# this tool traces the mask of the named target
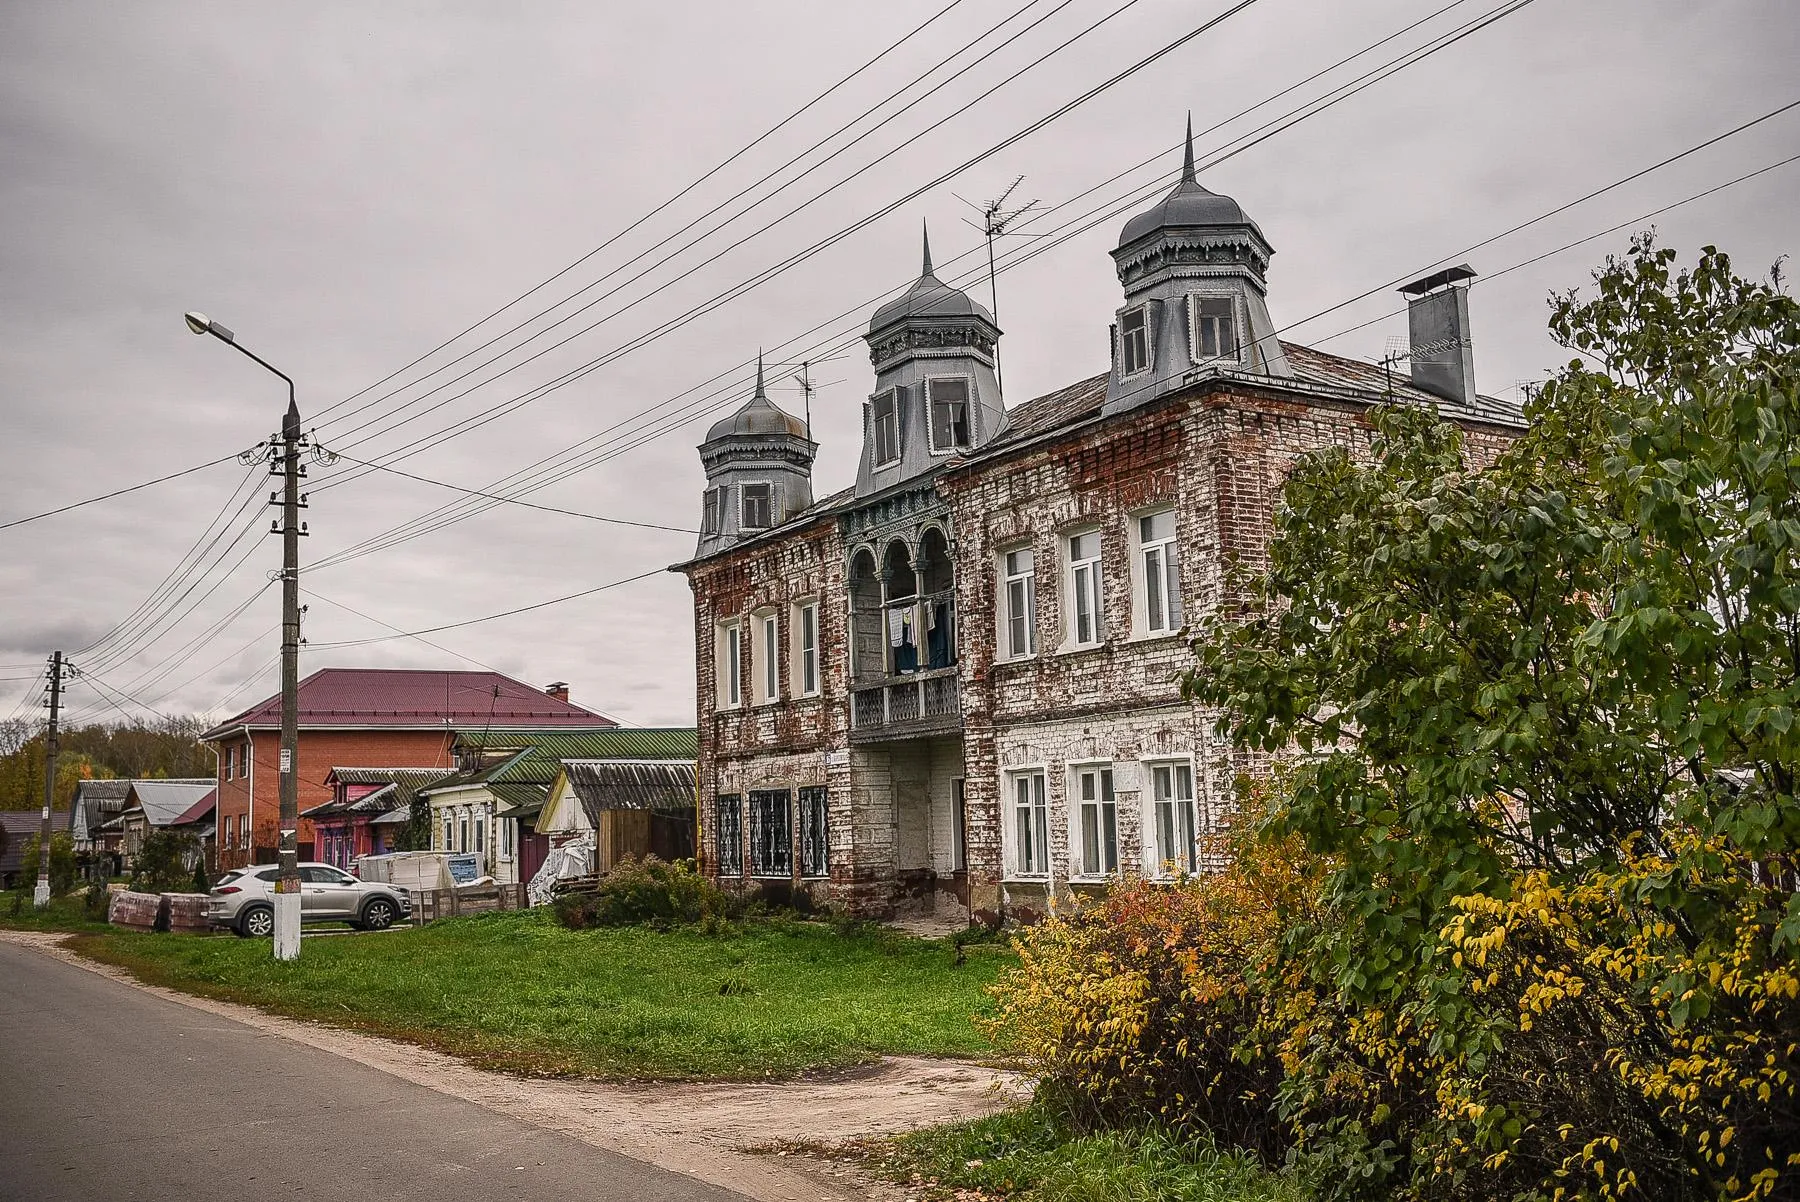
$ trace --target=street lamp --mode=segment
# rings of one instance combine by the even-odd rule
[[[271,466],[271,474],[281,474],[284,481],[281,531],[283,538],[281,680],[282,719],[279,757],[279,863],[274,902],[273,952],[276,960],[297,960],[300,948],[301,890],[297,859],[297,677],[300,630],[298,594],[299,481],[302,438],[293,379],[240,344],[230,329],[194,311],[185,315],[187,327],[195,334],[212,334],[288,383],[289,399],[277,451],[280,467]]]

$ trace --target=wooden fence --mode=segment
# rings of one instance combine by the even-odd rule
[[[526,889],[523,884],[497,884],[486,886],[427,891],[414,891],[411,896],[413,905],[412,920],[417,926],[439,919],[502,910],[517,910],[527,908]]]

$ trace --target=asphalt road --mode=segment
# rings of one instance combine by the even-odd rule
[[[656,1202],[743,1202],[742,1196],[631,1160],[242,1024],[166,1000],[19,946],[0,944],[0,1199],[39,1202],[94,1199],[199,1202],[277,1197],[375,1202],[509,1199]]]

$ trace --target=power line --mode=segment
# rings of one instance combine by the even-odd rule
[[[507,310],[551,284],[657,216],[737,160],[956,8],[963,0],[952,1],[875,55],[665,200],[564,267],[413,360],[359,391],[322,410],[316,417],[321,417],[358,398],[418,365]]]
[[[432,435],[425,435],[388,453],[386,462],[396,462],[466,433],[538,399],[722,307],[930,191],[1057,120],[1257,2],[1253,0],[1240,0],[1234,5],[981,152],[873,212],[828,235],[813,244],[585,364],[519,396],[485,409]],[[506,370],[511,371],[568,343],[624,310],[617,310]],[[948,117],[902,143],[899,150],[952,118]],[[320,490],[358,477],[357,472],[317,486]],[[706,266],[727,252],[722,251],[698,265]],[[751,235],[752,238],[783,219],[779,218]],[[647,295],[654,295],[671,285],[671,280]]]
[[[496,673],[505,674],[491,665],[425,638],[420,634],[404,632],[392,624],[356,609],[344,603],[324,596],[310,589],[303,588],[302,592],[315,599],[395,632],[396,637],[408,637],[454,657]],[[324,644],[324,646],[335,646],[339,644]]]
[[[699,534],[698,529],[616,518],[524,501],[514,497],[468,488],[445,481],[418,475],[381,463],[361,460],[337,451],[337,457],[378,470],[419,482],[438,486],[471,496],[599,522],[662,531],[690,534]]]
[[[1522,7],[1531,0],[1509,0],[1509,2],[1485,13],[1462,26],[1439,37],[1421,47],[1407,52],[1396,59],[1370,72],[1332,90],[1338,94],[1334,96],[1330,93],[1323,97],[1309,101],[1284,116],[1267,123],[1234,140],[1243,143],[1228,151],[1218,155],[1208,162],[1207,167],[1214,166],[1285,129],[1344,99],[1390,76],[1398,71],[1419,61],[1423,58],[1454,43]],[[1281,97],[1326,73],[1397,37],[1420,24],[1456,7],[1458,3],[1452,3],[1432,14],[1403,28],[1395,33],[1381,39],[1360,51],[1319,72],[1253,105],[1231,118],[1217,124],[1205,132],[1210,132],[1266,104],[1270,101]],[[462,517],[450,519],[431,525],[431,515],[427,514],[395,528],[387,534],[375,537],[353,547],[337,553],[321,561],[320,567],[329,566],[358,554],[396,544],[382,541],[395,536],[395,532],[404,530],[406,526],[421,521],[426,521],[426,528],[417,532],[422,534],[431,529],[440,528],[451,521],[462,520]],[[1098,222],[1090,222],[1059,237],[1052,238],[1047,236],[1045,241],[1025,252],[1019,252],[1008,259],[1007,267],[1014,266],[1048,252],[1079,233],[1083,232]],[[600,433],[605,434],[618,429],[629,422],[649,415],[687,394],[679,394],[670,402],[666,402],[641,412],[633,418],[628,418]],[[573,453],[583,444],[576,444],[576,447],[539,461],[537,464],[514,473],[512,479],[517,481],[521,473],[530,473],[538,470],[540,466],[548,463],[564,455]],[[561,472],[545,483],[565,478],[575,470],[582,470],[612,457],[617,451],[593,459],[579,467]],[[659,434],[675,428],[675,418],[665,415],[664,418],[654,419],[665,423]],[[492,506],[468,508],[462,516],[471,516]],[[623,449],[628,450],[647,441],[650,436],[640,436],[637,440]],[[1134,191],[1124,203],[1129,204],[1137,203],[1141,197],[1139,193]],[[1046,211],[1044,215],[1061,209],[1071,202],[1066,201]],[[1069,232],[1072,226],[1083,219],[1078,217],[1075,222],[1071,222],[1060,228]],[[683,408],[691,412],[701,402],[695,402]],[[1131,172],[1134,168],[1113,177],[1114,181]],[[849,316],[851,312],[860,312],[860,308],[849,310],[839,316]],[[828,324],[834,318],[813,328],[817,330]],[[437,513],[441,514],[450,507],[440,507]],[[1079,195],[1084,196],[1097,189],[1091,188],[1086,192]],[[712,378],[716,380],[730,372],[726,372]],[[528,490],[523,488],[515,488],[515,493]],[[1101,209],[1095,209],[1083,216],[1088,216]],[[954,262],[968,256],[964,255],[950,261]],[[877,297],[866,303],[873,303],[881,298]],[[583,441],[592,442],[598,435]],[[828,349],[835,351],[839,347],[833,346]],[[531,487],[542,487],[541,483]],[[1153,160],[1145,161],[1140,167]],[[1242,141],[1247,138],[1254,139],[1250,141]],[[321,487],[330,487],[329,483]],[[1095,187],[1106,186],[1104,183]],[[1161,186],[1153,183],[1152,187]],[[1253,137],[1259,133],[1263,136]],[[783,342],[782,347],[789,344]],[[332,483],[347,481],[339,480]],[[1167,177],[1162,177],[1165,182]]]
[[[0,530],[5,530],[134,492],[195,473],[236,458],[233,453],[186,469],[56,508],[0,524]]]
[[[315,645],[315,649],[324,649],[359,646],[401,638],[413,638],[465,627],[533,611],[589,596],[628,584],[663,575],[666,569],[660,567],[639,574],[566,595],[500,612],[414,631],[398,632],[392,635],[365,639],[330,642]]]

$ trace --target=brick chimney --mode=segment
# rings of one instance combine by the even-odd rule
[[[565,682],[558,681],[545,686],[545,691],[550,697],[563,702],[569,702],[569,685]]]

